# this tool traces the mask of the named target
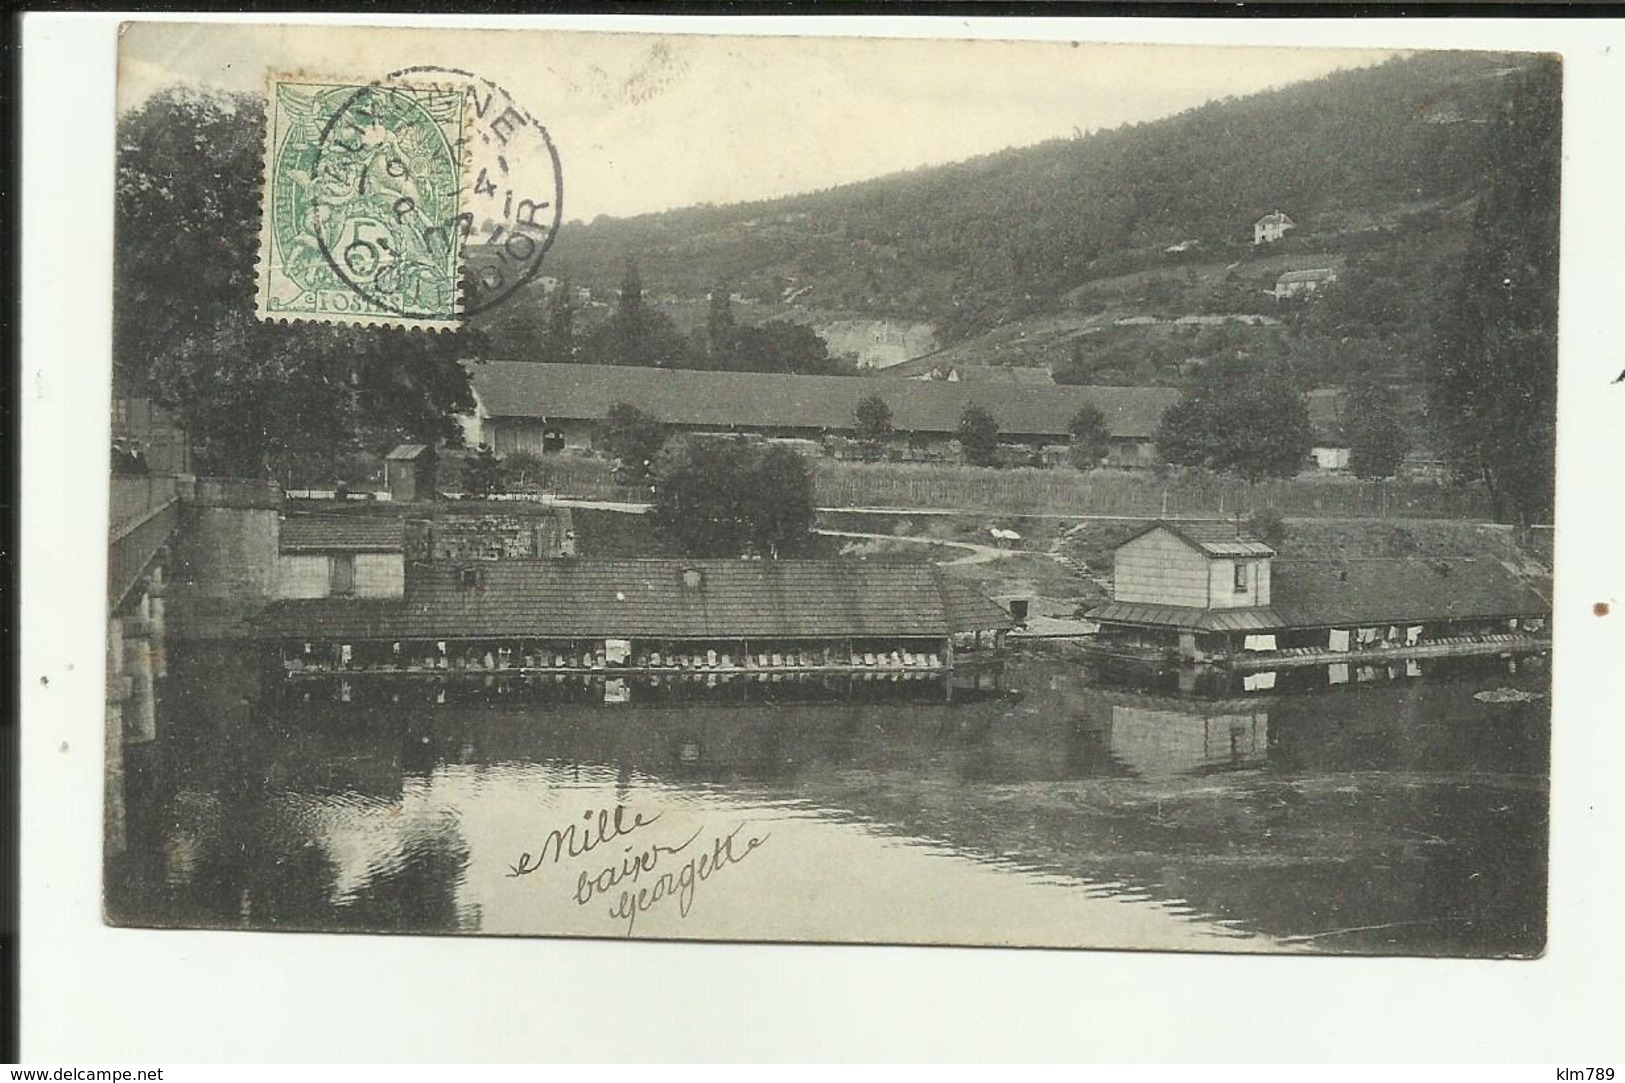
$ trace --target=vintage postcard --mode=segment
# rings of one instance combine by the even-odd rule
[[[186,928],[1493,957],[1539,956],[1546,938],[1562,58],[1549,54],[891,39],[134,23],[119,40],[104,910],[113,925]]]

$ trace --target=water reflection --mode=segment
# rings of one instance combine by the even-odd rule
[[[668,846],[749,823],[772,837],[748,862],[706,883],[687,918],[653,912],[638,919],[638,934],[1156,946],[1489,953],[1536,951],[1544,933],[1547,707],[1542,669],[1487,663],[1329,686],[1326,670],[1285,672],[1271,689],[1222,680],[1202,699],[1181,693],[1181,676],[1155,687],[1113,687],[1064,660],[1019,659],[1005,675],[1006,690],[956,691],[949,706],[941,689],[784,684],[735,689],[635,686],[606,698],[603,683],[528,687],[404,688],[264,695],[248,658],[228,652],[177,652],[158,742],[127,750],[128,851],[109,860],[109,911],[121,921],[237,927],[620,934],[605,908],[572,901],[573,877],[597,867],[579,862],[539,880],[509,877],[510,863],[586,810],[624,805],[664,816],[650,839]]]

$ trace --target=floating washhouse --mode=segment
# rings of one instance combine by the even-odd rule
[[[1001,656],[1012,621],[1005,609],[931,565],[782,560],[559,559],[415,563],[408,566],[396,597],[331,596],[274,601],[255,618],[256,634],[285,675],[535,672],[886,672],[947,673],[958,663]]]
[[[1215,663],[1238,669],[1267,670],[1340,661],[1524,653],[1549,650],[1550,601],[1532,585],[1492,558],[1382,558],[1323,560],[1280,560],[1274,548],[1231,522],[1156,522],[1121,543],[1114,552],[1113,601],[1086,614],[1100,626],[1091,649],[1099,656],[1133,662]]]

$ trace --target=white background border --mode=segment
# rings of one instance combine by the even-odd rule
[[[118,16],[32,15],[24,17],[22,469],[22,1041],[27,1060],[80,1062],[749,1059],[1059,1059],[1095,1061],[1542,1061],[1581,1065],[1620,1058],[1625,1012],[1624,786],[1625,710],[1619,479],[1625,350],[1619,349],[1625,158],[1625,24],[1614,20],[1406,21],[819,19],[661,20],[660,30],[1069,38],[1096,40],[1541,49],[1565,54],[1566,90],[1552,890],[1548,955],[1537,962],[1262,958],[1085,952],[672,944],[149,931],[106,928],[100,921],[101,758],[114,94]],[[565,16],[542,20],[393,16],[345,22],[646,28],[652,20]],[[258,21],[317,22],[291,14]]]

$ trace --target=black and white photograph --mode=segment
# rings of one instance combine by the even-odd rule
[[[118,49],[101,907],[108,925],[139,928],[1536,959],[1547,948],[1564,58],[1548,52],[306,26],[142,21],[123,28]]]

